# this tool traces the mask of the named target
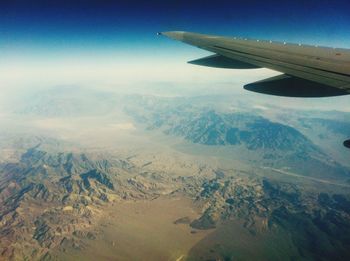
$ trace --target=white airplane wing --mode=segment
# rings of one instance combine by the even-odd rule
[[[251,91],[273,95],[293,97],[323,97],[350,94],[350,50],[344,49],[321,47],[297,44],[280,43],[269,41],[252,40],[237,38],[231,38],[186,32],[173,31],[171,32],[158,33],[169,37],[214,53],[213,55],[189,62],[189,63],[198,65],[222,68],[242,69],[267,68],[284,73],[284,74],[271,78],[245,85],[244,88]]]

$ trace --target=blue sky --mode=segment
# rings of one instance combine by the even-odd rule
[[[139,83],[150,82],[183,82],[199,84],[213,84],[227,82],[241,88],[243,84],[275,75],[275,72],[264,70],[245,71],[215,69],[185,64],[187,61],[207,55],[205,51],[156,35],[158,31],[181,30],[213,34],[323,45],[338,47],[350,47],[350,4],[346,1],[327,1],[323,0],[293,1],[258,1],[254,0],[236,1],[205,0],[199,1],[168,0],[156,1],[117,1],[103,0],[97,1],[83,0],[69,1],[1,0],[0,5],[0,85],[4,88],[43,86],[71,84],[117,84],[133,82]]]
[[[4,51],[13,47],[43,51],[48,50],[64,51],[89,50],[99,51],[100,48],[105,51],[137,49],[141,50],[148,49],[163,48],[167,50],[180,47],[177,43],[168,42],[164,44],[164,40],[159,40],[155,33],[159,31],[176,30],[183,30],[214,34],[245,36],[246,37],[294,42],[313,43],[341,47],[350,47],[350,3],[346,1],[332,1],[316,0],[302,1],[298,0],[290,1],[205,1],[174,1],[170,0],[156,1],[111,1],[107,0],[99,1],[29,1],[5,0],[0,2],[0,46]]]

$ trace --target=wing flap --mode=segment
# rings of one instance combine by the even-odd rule
[[[350,94],[344,90],[321,84],[303,79],[291,76],[284,74],[273,77],[249,84],[245,85],[244,89],[255,92],[260,93],[279,96],[292,97],[321,97],[338,96]]]
[[[232,59],[221,55],[212,55],[206,57],[191,61],[188,62],[188,63],[196,65],[211,67],[219,68],[236,69],[252,69],[261,68],[261,67],[245,62],[237,60]]]

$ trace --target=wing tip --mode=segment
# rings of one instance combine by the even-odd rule
[[[172,39],[182,41],[184,38],[184,34],[187,32],[181,31],[166,31],[164,32],[158,32],[157,35],[163,35],[168,37]]]

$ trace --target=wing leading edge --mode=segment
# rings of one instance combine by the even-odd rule
[[[350,50],[344,49],[339,49],[282,43],[215,36],[184,32],[175,31],[159,33],[169,37],[214,53],[215,55],[188,62],[199,65],[222,68],[241,69],[267,68],[284,73],[283,75],[267,79],[257,82],[245,85],[244,88],[251,91],[273,95],[293,97],[319,97],[336,96],[350,94]]]

